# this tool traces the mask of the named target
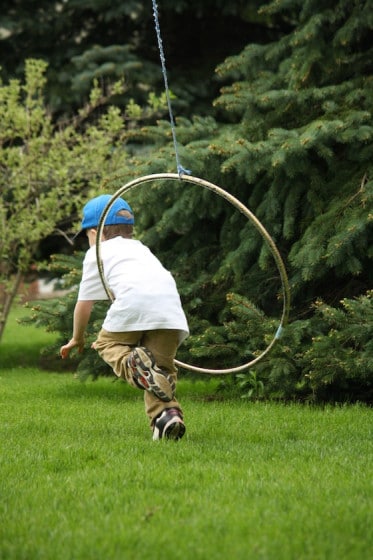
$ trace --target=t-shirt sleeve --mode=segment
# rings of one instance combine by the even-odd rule
[[[78,301],[88,301],[107,300],[108,298],[100,277],[95,255],[92,251],[88,251],[83,262],[83,268],[82,279],[79,288],[78,297]]]

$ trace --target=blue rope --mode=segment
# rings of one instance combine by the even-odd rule
[[[179,175],[186,174],[191,175],[191,171],[185,168],[180,164],[177,141],[176,136],[176,129],[173,114],[167,75],[163,45],[160,30],[158,11],[156,0],[152,0],[153,8],[153,12],[157,37],[160,56],[161,64],[165,87],[165,90],[168,108],[171,127],[174,146],[175,154],[176,159],[177,171]]]

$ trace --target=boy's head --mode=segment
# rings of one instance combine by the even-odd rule
[[[132,237],[134,220],[134,215],[132,210],[128,203],[123,198],[118,198],[111,206],[105,220],[105,224],[103,230],[103,235],[106,240],[117,236],[128,237]],[[98,227],[102,213],[111,199],[111,195],[105,194],[97,197],[91,200],[84,206],[83,211],[82,230],[96,229]]]

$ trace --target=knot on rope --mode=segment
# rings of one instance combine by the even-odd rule
[[[191,175],[192,173],[192,171],[183,167],[182,165],[178,164],[177,167],[178,174],[179,176],[184,175]]]

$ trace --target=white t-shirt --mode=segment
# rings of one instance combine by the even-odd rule
[[[180,344],[189,334],[188,324],[182,307],[179,294],[173,277],[147,247],[137,240],[123,238],[119,236],[101,243],[101,256],[106,281],[115,298],[108,311],[103,324],[104,329],[111,332],[143,331],[161,329],[178,329]],[[104,300],[108,299],[99,274],[96,258],[96,247],[92,246],[87,252],[83,264],[83,273],[78,295],[78,300]]]

